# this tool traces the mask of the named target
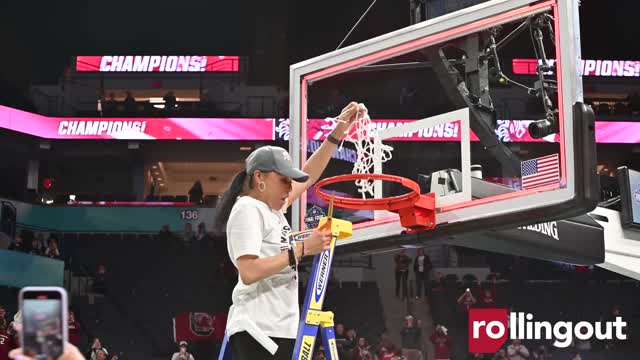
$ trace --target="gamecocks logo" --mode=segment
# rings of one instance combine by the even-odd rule
[[[204,313],[191,312],[189,321],[190,325],[190,330],[196,335],[204,337],[212,335],[214,331],[213,318],[210,314]]]

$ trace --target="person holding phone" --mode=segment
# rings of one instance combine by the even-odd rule
[[[98,354],[96,353],[100,350],[104,350],[108,355],[108,352],[101,342],[101,339],[96,337],[93,341],[90,349],[86,354],[87,358],[89,358],[92,360],[97,360],[98,358]]]
[[[468,313],[469,311],[477,302],[476,298],[473,295],[470,288],[466,288],[464,293],[460,295],[461,296],[457,299],[457,303],[461,306],[461,308],[464,313]]]
[[[18,330],[20,330],[21,325],[21,314],[19,310],[14,316],[12,321],[8,324],[6,332],[10,337],[11,343],[10,350],[21,346],[20,342],[20,338]]]
[[[9,358],[18,360],[45,359],[70,360],[86,360],[75,346],[67,342],[67,313],[68,305],[66,292],[63,288],[49,287],[28,287],[21,289],[19,297],[20,309],[13,318],[12,329],[19,334],[19,341],[21,348],[12,350],[9,354]]]
[[[437,360],[450,360],[453,349],[453,343],[451,338],[448,334],[448,329],[440,324],[436,324],[435,332],[430,336],[430,340],[434,347],[434,358]]]
[[[416,326],[416,322],[415,318],[411,315],[407,315],[405,318],[405,325],[401,332],[401,340],[402,354],[409,359],[416,359],[422,357],[422,330],[420,326]]]
[[[194,358],[192,354],[188,352],[188,343],[185,341],[180,341],[179,346],[179,351],[173,354],[172,359],[170,360],[194,360]]]
[[[458,297],[457,302],[460,308],[458,315],[458,320],[459,324],[467,324],[468,320],[468,315],[471,308],[476,306],[477,300],[473,294],[470,288],[466,288],[465,292]]]
[[[298,283],[297,264],[305,255],[314,255],[328,249],[332,240],[330,231],[317,229],[297,247],[290,238],[291,229],[283,211],[311,187],[320,177],[345,133],[358,116],[366,112],[364,105],[351,102],[340,114],[335,128],[320,147],[307,161],[303,170],[296,169],[289,154],[285,149],[272,146],[261,147],[252,152],[245,162],[246,168],[236,175],[217,208],[218,215],[215,221],[217,232],[222,233],[226,229],[228,253],[233,264],[238,270],[239,278],[232,295],[233,304],[230,310],[226,330],[235,360],[273,359],[291,359],[300,318],[298,300]]]
[[[479,303],[480,307],[485,308],[493,308],[497,307],[496,298],[497,291],[496,286],[496,278],[494,275],[492,278],[492,288],[486,287],[482,288],[479,280],[477,280],[478,288],[481,292]]]
[[[358,341],[358,345],[357,346],[353,351],[353,360],[373,360],[373,354],[371,350],[371,348],[367,341],[365,337],[360,337]]]

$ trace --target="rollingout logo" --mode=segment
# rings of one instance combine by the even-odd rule
[[[562,321],[552,324],[546,321],[533,321],[533,315],[529,313],[515,312],[508,313],[507,309],[469,309],[469,353],[494,353],[501,348],[507,339],[536,340],[555,340],[554,347],[565,348],[571,345],[574,338],[585,340],[595,337],[600,340],[610,340],[615,338],[619,340],[626,340],[628,336],[622,332],[627,325],[619,316],[612,322],[599,322],[591,323],[583,321],[577,323]]]

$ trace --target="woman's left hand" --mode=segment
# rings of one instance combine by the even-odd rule
[[[80,352],[75,346],[69,343],[65,343],[65,350],[63,354],[55,360],[85,360],[84,356]],[[22,355],[22,348],[12,350],[9,354],[10,359],[30,360],[33,358]]]

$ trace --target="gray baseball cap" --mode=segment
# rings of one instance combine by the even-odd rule
[[[289,177],[294,181],[299,182],[304,182],[309,179],[309,175],[294,167],[292,160],[288,152],[282,148],[274,146],[264,146],[253,151],[246,160],[246,168],[247,174],[253,174],[255,170],[266,171],[274,171],[282,175]]]

